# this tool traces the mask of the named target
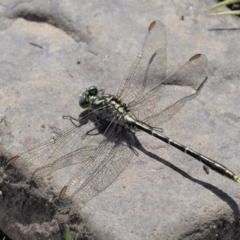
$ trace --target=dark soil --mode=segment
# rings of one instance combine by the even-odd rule
[[[11,239],[17,240],[18,239],[64,239],[66,225],[70,227],[71,235],[73,239],[96,239],[93,235],[86,226],[85,226],[79,213],[75,213],[69,200],[60,201],[50,189],[47,195],[53,197],[50,199],[44,198],[40,192],[30,183],[25,181],[24,176],[19,173],[19,170],[12,166],[7,168],[3,166],[7,158],[1,155],[0,161],[1,165],[0,170],[0,188],[2,192],[2,196],[0,200],[0,212],[2,221],[0,223],[2,231],[0,231],[0,238],[2,240],[4,236],[6,240]],[[5,233],[9,236],[8,238]]]

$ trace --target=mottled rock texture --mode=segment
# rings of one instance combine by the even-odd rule
[[[1,0],[0,5],[0,146],[2,156],[10,157],[25,151],[54,136],[71,123],[62,119],[62,115],[78,116],[81,110],[78,105],[78,96],[82,90],[92,84],[102,86],[108,93],[115,92],[128,70],[129,66],[140,52],[148,26],[155,19],[161,20],[166,26],[168,34],[168,69],[176,69],[196,53],[204,53],[209,59],[209,78],[199,96],[187,105],[173,119],[162,126],[166,135],[220,162],[240,175],[240,56],[239,34],[240,20],[236,17],[209,18],[207,14],[211,3],[207,1],[133,1],[73,1],[45,1]],[[141,133],[139,140],[147,151],[139,153],[115,182],[81,209],[77,208],[77,198],[72,206],[58,201],[56,196],[63,185],[64,179],[46,179],[45,188],[40,190],[33,187],[25,179],[28,170],[18,165],[4,169],[4,157],[1,158],[0,185],[3,196],[0,200],[0,227],[11,239],[64,239],[65,225],[69,225],[74,239],[238,239],[240,185],[220,176],[211,171],[209,175],[204,172],[201,164],[190,157],[159,141]],[[66,169],[64,173],[66,177],[71,172]]]

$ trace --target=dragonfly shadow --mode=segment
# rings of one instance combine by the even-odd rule
[[[161,163],[170,168],[182,176],[190,180],[191,181],[200,185],[206,189],[210,191],[217,196],[223,201],[227,203],[232,210],[233,211],[234,219],[234,229],[238,229],[240,225],[239,219],[240,213],[239,208],[237,204],[231,196],[230,196],[225,192],[209,183],[199,180],[191,176],[187,173],[173,164],[169,162],[150,152],[143,147],[137,138],[135,138],[135,143],[134,147],[149,157]]]

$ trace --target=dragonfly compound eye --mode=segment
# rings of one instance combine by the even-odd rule
[[[85,93],[82,93],[79,97],[79,105],[83,108],[87,108],[89,104],[89,101]]]
[[[90,86],[89,89],[88,87],[86,91],[89,93],[90,96],[96,96],[97,95],[99,91],[97,87],[95,86]]]

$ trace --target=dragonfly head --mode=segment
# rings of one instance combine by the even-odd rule
[[[83,92],[79,97],[79,104],[82,108],[86,108],[90,105],[89,104],[90,97],[97,96],[99,92],[98,88],[95,86],[91,86],[89,87],[84,91]]]

